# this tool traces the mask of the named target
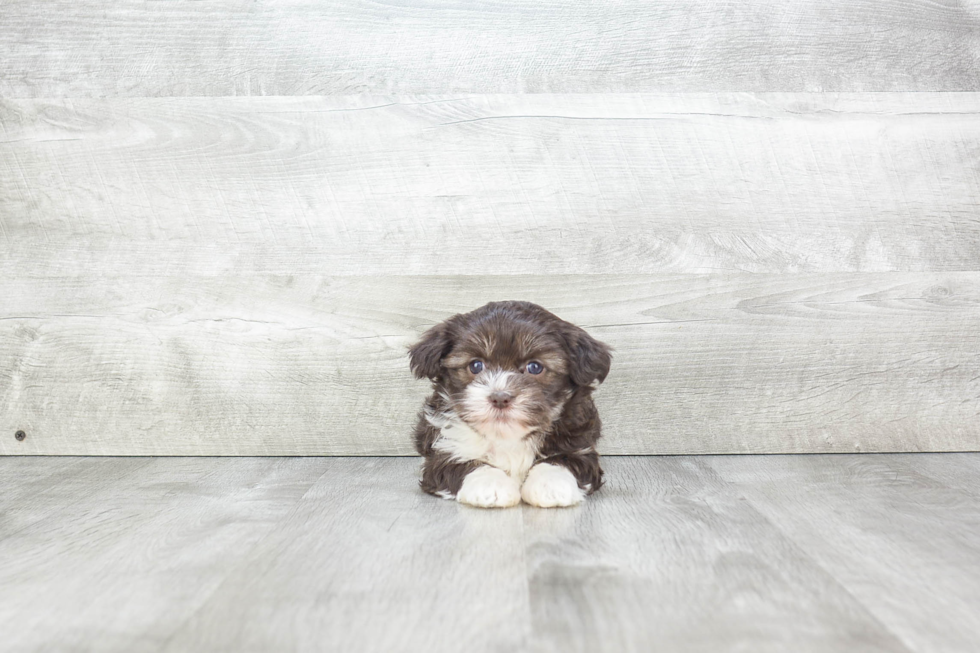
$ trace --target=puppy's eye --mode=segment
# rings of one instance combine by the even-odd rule
[[[544,369],[542,364],[536,361],[530,361],[526,366],[526,370],[529,374],[536,375],[541,373]]]
[[[484,365],[482,361],[478,360],[473,360],[468,364],[468,369],[472,374],[476,375],[480,373],[484,369]]]

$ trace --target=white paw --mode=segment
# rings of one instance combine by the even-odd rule
[[[543,508],[554,507],[565,507],[577,504],[583,500],[585,493],[579,486],[573,474],[566,467],[545,463],[540,463],[531,468],[521,490],[521,494],[525,502],[531,505]]]
[[[473,506],[487,508],[516,506],[520,501],[521,497],[520,488],[517,482],[500,469],[488,466],[481,466],[468,474],[464,479],[456,498],[459,502]]]

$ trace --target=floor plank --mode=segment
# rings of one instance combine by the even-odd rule
[[[101,472],[76,488],[77,496],[65,497],[62,508],[11,534],[0,528],[0,621],[5,652],[48,650],[159,651],[164,641],[225,578],[228,564],[266,533],[324,471],[310,459],[234,459],[177,458],[171,459],[86,459],[85,465]],[[132,463],[142,463],[134,472]]]
[[[192,458],[118,459],[0,458],[0,516],[13,508],[33,520],[0,520],[0,623],[5,651],[66,650],[115,651],[540,651],[886,651],[924,653],[972,650],[980,631],[980,508],[975,490],[980,454],[909,455],[767,456],[605,458],[608,485],[579,508],[547,511],[526,507],[486,512],[423,495],[416,486],[417,458]],[[46,491],[33,515],[28,504]]]
[[[828,573],[817,565],[698,458],[606,458],[605,463],[609,483],[579,510],[553,511],[525,508],[525,532],[536,649],[542,651],[854,651],[905,651],[905,647]]]
[[[917,471],[917,460],[927,461],[926,470],[947,467],[946,459],[970,460],[974,469],[980,470],[978,454],[913,455],[734,457],[708,457],[708,464],[742,493],[765,516],[838,581],[914,651],[975,651],[980,631],[980,503],[975,496],[939,482],[953,477],[937,474],[939,481]],[[978,476],[970,484],[975,491]]]
[[[980,457],[968,454],[958,453],[945,454],[937,453],[926,456],[888,457],[889,462],[894,465],[898,465],[902,463],[916,474],[932,478],[946,486],[965,493],[980,500]]]
[[[520,510],[484,511],[423,495],[417,488],[418,459],[347,459],[321,461],[327,472],[277,528],[247,555],[223,584],[166,645],[166,651],[321,651],[497,651],[522,650],[529,633],[528,601]]]
[[[141,458],[119,459],[106,458],[88,459],[73,457],[44,457],[26,456],[21,464],[14,458],[0,456],[0,540],[9,537],[43,519],[84,501],[89,497],[93,489],[101,490],[107,484],[124,481],[151,463],[148,459]]]

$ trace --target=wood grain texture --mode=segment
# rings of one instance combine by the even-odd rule
[[[522,650],[529,636],[528,599],[520,509],[482,511],[422,494],[417,485],[417,461],[392,459],[335,459],[319,463],[326,471],[272,534],[236,561],[237,568],[165,645],[162,651],[349,651],[406,652],[505,651]]]
[[[175,276],[0,279],[7,315],[0,323],[0,454],[244,455],[411,454],[409,431],[428,388],[408,373],[406,348],[423,330],[453,314],[498,298],[537,301],[615,347],[613,370],[596,398],[604,423],[603,453],[715,453],[975,450],[980,447],[980,273],[901,273],[814,275],[729,275],[329,277],[264,275],[199,277]],[[12,438],[18,428],[29,433],[24,443]]]
[[[55,457],[49,458],[23,457],[18,459],[21,463],[4,465],[0,485],[0,538],[8,537],[57,512],[87,497],[92,487],[104,482],[108,477],[123,478],[147,465],[149,460],[143,458],[89,460],[73,457]]]
[[[766,2],[722,2],[673,0],[622,3],[513,1],[393,2],[187,2],[149,3],[96,0],[9,0],[0,5],[0,96],[17,97],[296,95],[369,93],[535,92],[736,91],[980,91],[980,15],[975,4],[925,1],[831,0],[817,4],[795,0],[775,6]]]
[[[955,454],[943,455],[937,455],[908,457],[908,464],[911,468],[914,462],[914,473],[931,478],[946,486],[955,488],[960,491],[972,496],[976,499],[980,499],[980,472],[977,468],[977,461],[971,456]],[[897,460],[892,460],[892,464],[897,464]]]
[[[256,271],[284,274],[545,274],[707,272],[977,271],[980,251],[980,93],[792,94],[475,96],[469,97],[223,98],[0,101],[0,276],[218,274],[228,277]]]
[[[832,576],[913,651],[969,652],[975,650],[980,624],[980,511],[975,492],[976,479],[980,477],[980,461],[975,457],[958,457],[958,465],[969,464],[974,472],[966,485],[948,485],[918,471],[916,456],[821,457],[733,458],[721,457],[708,459],[708,464],[736,487],[754,506]],[[949,463],[932,457],[931,466],[944,467]]]
[[[726,484],[699,458],[606,458],[608,484],[578,510],[523,509],[535,646],[532,651],[721,651],[904,651],[908,650],[840,585]]]
[[[0,613],[5,651],[82,650],[157,651],[224,580],[236,552],[248,550],[274,527],[324,470],[310,459],[105,459],[85,461],[85,478],[76,477],[77,495],[62,497],[60,508],[52,511],[48,500],[21,495],[13,507],[41,513],[35,522],[23,528],[0,528]],[[18,475],[22,469],[11,460],[0,461],[4,475]]]
[[[5,651],[365,651],[664,651],[755,651],[940,653],[972,651],[980,633],[980,585],[977,566],[980,525],[975,491],[979,454],[910,455],[678,457],[606,458],[607,485],[579,507],[552,511],[523,507],[497,511],[475,509],[423,495],[417,486],[418,459],[118,458],[0,458],[0,483],[29,472],[31,489],[9,504],[0,495],[0,615]],[[27,527],[2,519],[11,506],[40,511]],[[63,493],[69,475],[75,479],[75,495]],[[63,504],[53,511],[48,501],[59,494]],[[946,473],[972,468],[973,478]]]

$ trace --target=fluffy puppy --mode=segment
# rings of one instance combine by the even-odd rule
[[[571,506],[600,488],[603,476],[595,446],[600,434],[600,419],[592,399],[593,384],[605,380],[611,364],[610,348],[579,328],[530,302],[493,302],[471,312],[456,315],[428,330],[409,351],[411,369],[416,377],[431,379],[434,392],[424,403],[415,432],[415,447],[424,458],[420,487],[427,493],[479,507],[509,507],[523,501],[538,507]]]

